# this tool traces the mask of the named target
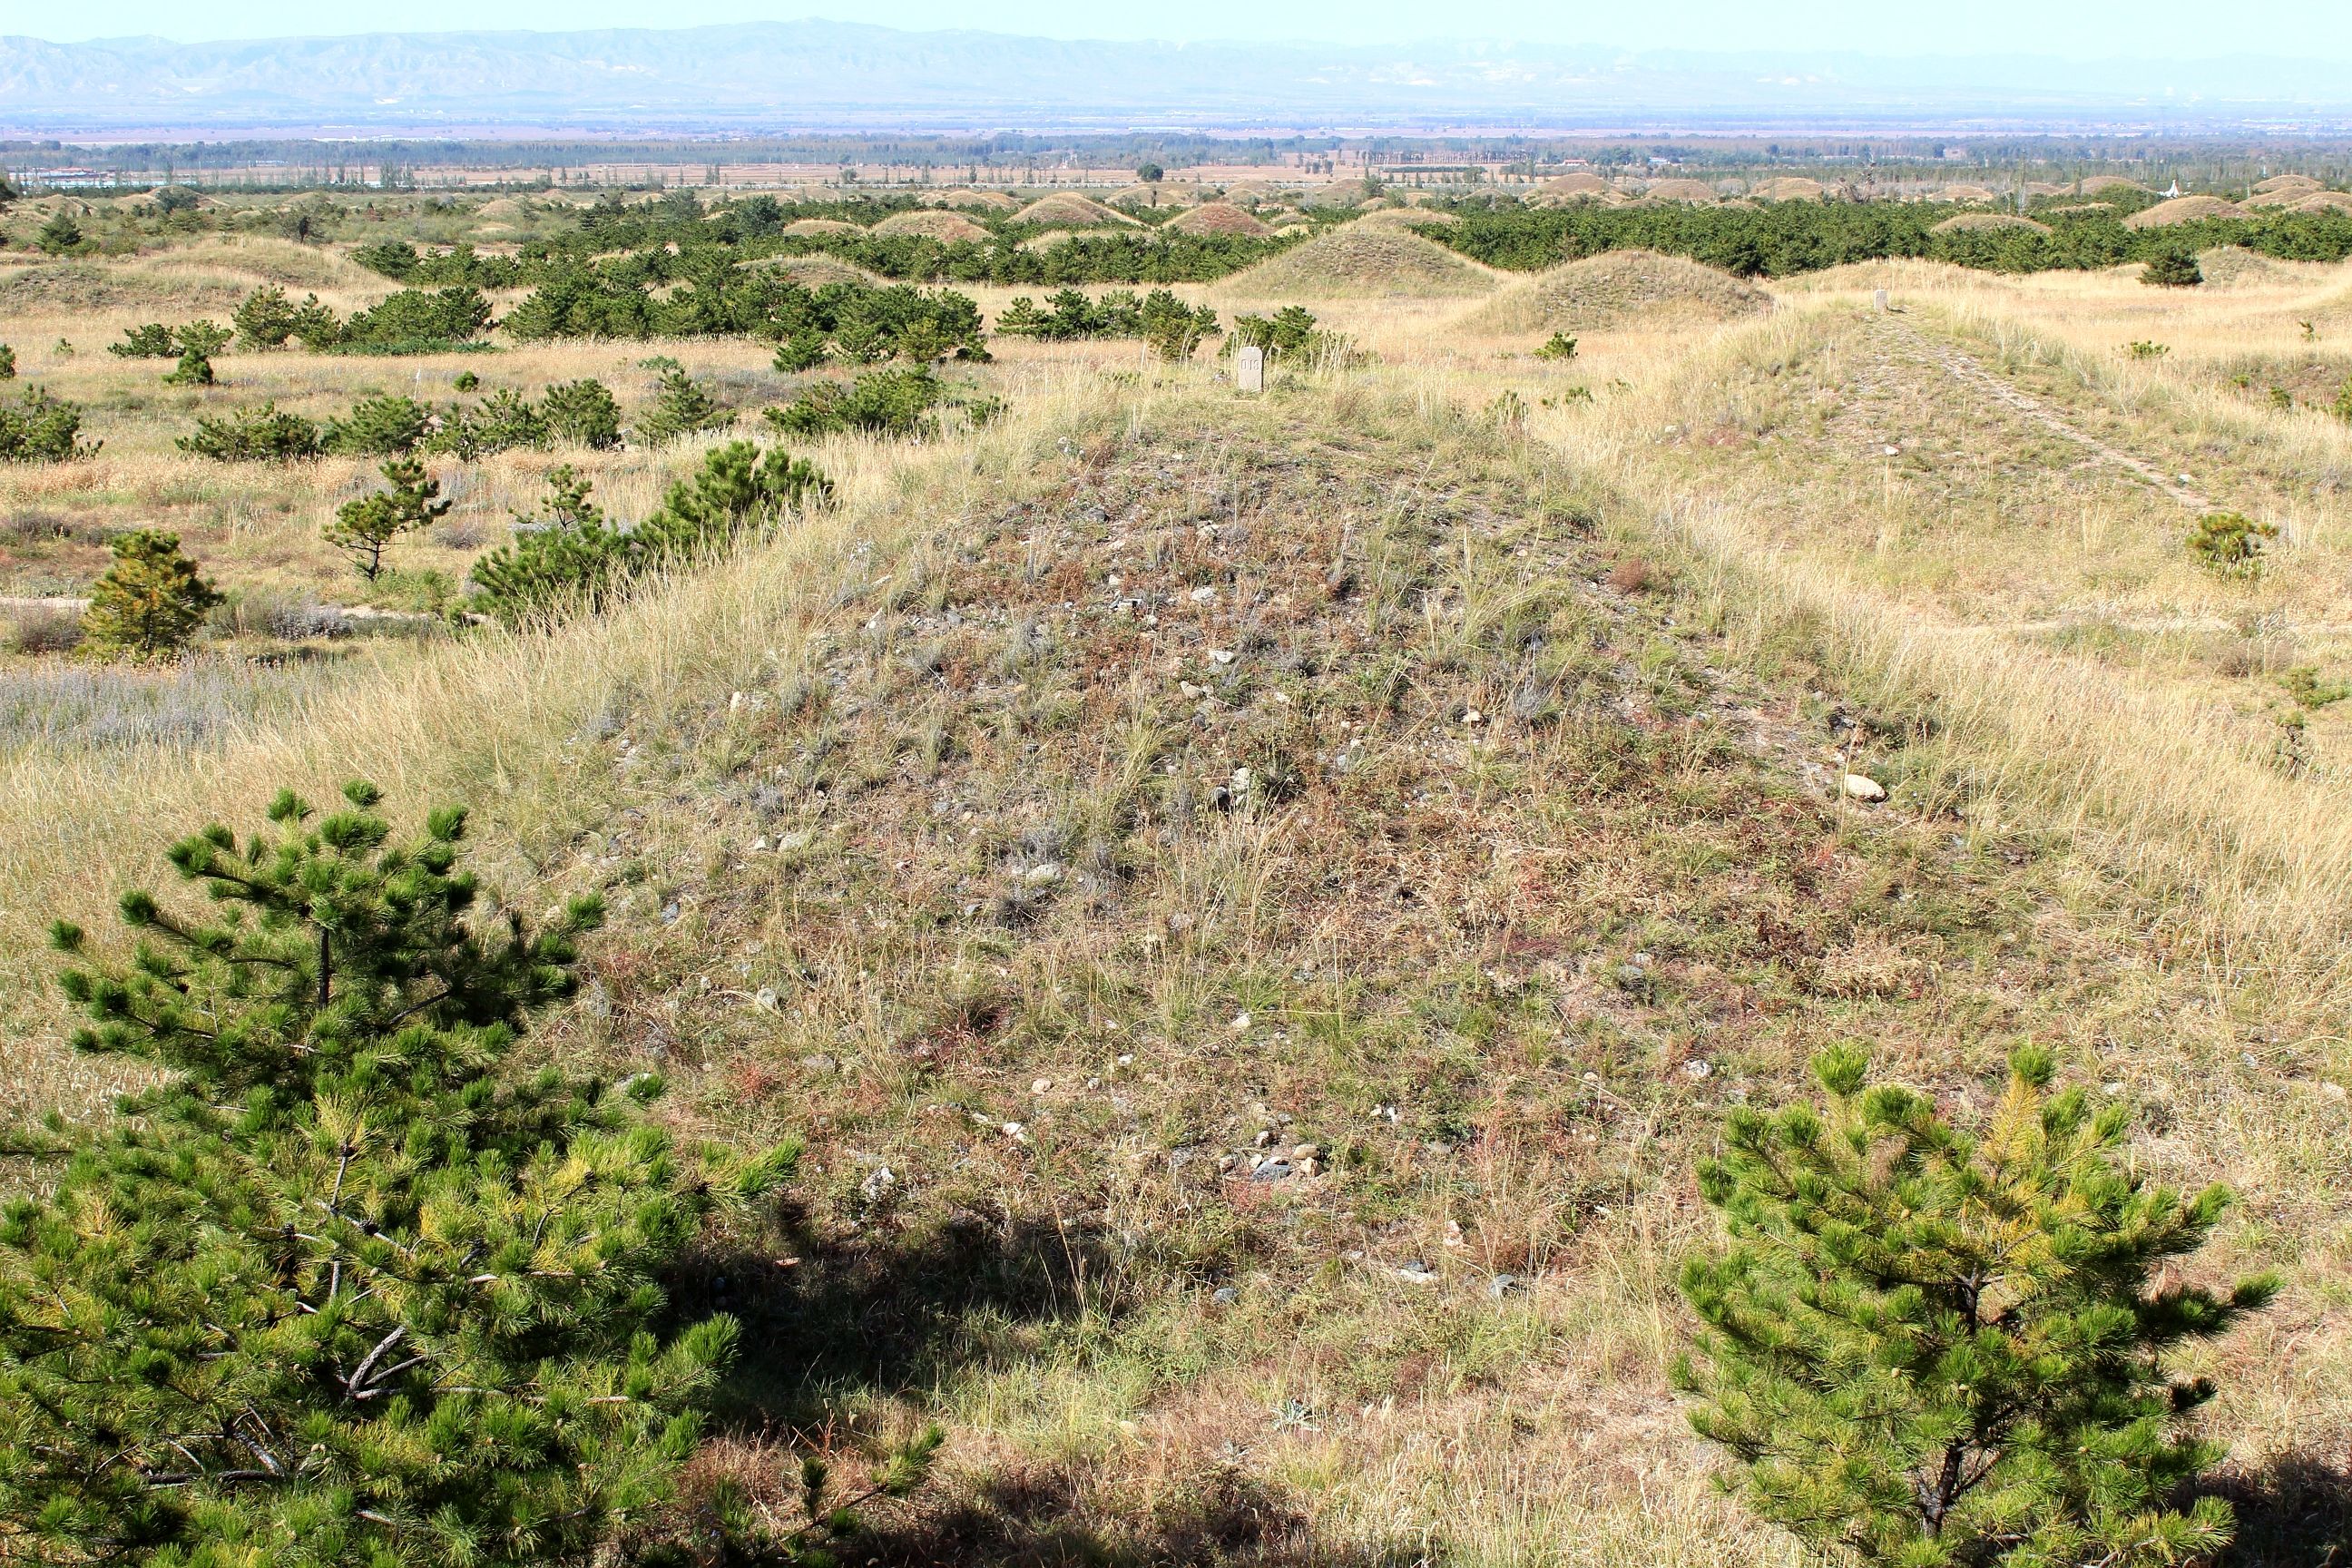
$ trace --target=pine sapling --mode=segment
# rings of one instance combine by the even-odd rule
[[[384,551],[397,539],[431,524],[452,510],[453,501],[439,499],[439,486],[418,459],[403,457],[387,460],[380,469],[390,488],[344,504],[323,531],[327,542],[349,555],[364,582],[374,584],[383,574]]]
[[[1927,1097],[1890,1085],[1869,1087],[1862,1051],[1841,1046],[1814,1058],[1827,1104],[1730,1113],[1720,1155],[1699,1164],[1701,1194],[1724,1217],[1730,1246],[1686,1263],[1681,1289],[1706,1328],[1676,1379],[1695,1398],[1692,1424],[1739,1461],[1733,1486],[1757,1511],[1820,1549],[1842,1549],[1862,1563],[1918,1568],[2162,1567],[2208,1560],[2232,1538],[2231,1510],[2213,1496],[2179,1508],[2180,1493],[2220,1449],[2184,1433],[2181,1417],[2213,1395],[2210,1383],[2170,1379],[2160,1359],[2175,1347],[2217,1335],[2271,1300],[2276,1283],[2262,1275],[2221,1293],[2180,1281],[2173,1264],[2199,1248],[2231,1200],[2218,1185],[2191,1197],[2147,1182],[2121,1158],[2128,1115],[2120,1105],[2095,1110],[2079,1087],[2053,1094],[2051,1056],[2030,1047],[2013,1055],[2006,1094],[1981,1133],[1955,1129]]]
[[[199,574],[196,564],[182,552],[176,534],[143,529],[119,538],[112,543],[113,563],[95,585],[82,619],[85,645],[95,654],[151,661],[171,658],[183,650],[222,596]]]

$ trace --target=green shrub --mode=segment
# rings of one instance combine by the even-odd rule
[[[2187,541],[2189,548],[2209,570],[2225,578],[2249,581],[2260,575],[2266,542],[2277,536],[2278,528],[2270,522],[2252,521],[2239,513],[2223,511],[2203,516]]]
[[[108,345],[108,353],[121,358],[174,358],[181,351],[173,330],[166,324],[156,322],[123,329],[123,342]]]
[[[116,539],[111,545],[113,563],[93,589],[82,623],[88,649],[102,656],[157,660],[177,655],[193,637],[220,597],[181,551],[177,535],[155,530],[139,530]]]
[[[460,373],[452,382],[453,389],[461,394],[469,394],[477,390],[480,384],[480,378],[475,372],[468,370]]]
[[[698,1438],[702,1409],[738,1339],[732,1321],[673,1317],[661,1279],[715,1210],[744,1215],[791,1171],[790,1147],[742,1160],[684,1157],[642,1110],[661,1087],[513,1062],[519,1036],[576,986],[577,943],[603,917],[593,895],[572,898],[541,925],[488,903],[464,859],[466,812],[436,809],[415,841],[395,840],[373,786],[353,783],[331,814],[282,793],[251,836],[215,826],[172,847],[170,860],[193,894],[175,909],[142,891],[121,903],[139,949],[126,967],[89,962],[82,931],[59,922],[67,994],[89,1019],[73,1044],[142,1063],[142,1087],[102,1129],[51,1133],[55,1179],[0,1215],[0,1530],[29,1561],[389,1568],[586,1561],[617,1532],[651,1515]]]
[[[396,281],[407,280],[417,270],[420,258],[415,246],[396,240],[384,239],[359,247],[352,251],[352,259],[360,266]]]
[[[247,350],[263,351],[283,348],[302,320],[282,289],[271,283],[257,289],[241,303],[231,317],[238,338]],[[309,303],[317,304],[313,295]]]
[[[549,425],[541,411],[517,393],[503,388],[481,399],[471,410],[454,405],[441,419],[440,427],[425,441],[425,450],[446,453],[468,460],[516,448],[541,448],[551,444]]]
[[[14,348],[4,342],[0,342],[0,381],[16,379],[16,359]]]
[[[600,382],[589,377],[572,382],[553,384],[545,389],[541,401],[541,413],[553,438],[598,450],[608,450],[621,447],[620,407],[609,389]]]
[[[739,440],[707,453],[700,469],[672,485],[661,508],[631,530],[614,529],[588,500],[591,487],[566,467],[550,477],[551,490],[539,515],[518,518],[524,526],[510,543],[478,560],[472,571],[478,608],[509,625],[602,607],[636,579],[650,572],[729,549],[748,533],[761,530],[795,509],[820,504],[830,496],[831,483],[806,462],[775,447],[762,456],[752,443]]]
[[[37,247],[46,253],[54,256],[68,255],[79,250],[85,243],[85,234],[69,215],[61,210],[52,216],[37,233],[36,243]]]
[[[945,397],[945,388],[928,365],[904,369],[889,369],[861,375],[847,386],[836,382],[823,382],[806,388],[791,405],[765,409],[762,417],[782,434],[808,437],[844,430],[905,438],[937,434],[937,421],[929,412]]]
[[[272,401],[240,410],[220,416],[200,416],[194,433],[174,442],[182,451],[220,461],[289,461],[317,458],[323,450],[321,431],[315,422],[294,413],[278,410]]]
[[[1308,356],[1318,345],[1317,318],[1304,308],[1296,305],[1285,307],[1270,318],[1246,314],[1236,316],[1232,342],[1237,346],[1255,346],[1264,352],[1268,362]]]
[[[2185,248],[2173,248],[2161,251],[2147,259],[2142,270],[2141,281],[2149,286],[2182,288],[2199,286],[2205,280],[2195,253]]]
[[[2168,345],[2148,340],[2135,340],[2127,345],[2127,353],[2136,360],[2153,360],[2162,358],[2168,354]]]
[[[315,294],[306,295],[303,304],[294,308],[291,335],[311,352],[321,352],[333,348],[342,342],[344,331],[343,324],[331,309],[319,302]]]
[[[2007,1094],[1981,1135],[1952,1127],[1927,1097],[1890,1086],[1865,1088],[1867,1059],[1853,1047],[1833,1047],[1815,1058],[1827,1106],[1730,1112],[1721,1157],[1700,1163],[1700,1192],[1724,1215],[1731,1246],[1685,1266],[1681,1288],[1706,1329],[1676,1381],[1696,1397],[1692,1424],[1740,1461],[1734,1485],[1758,1511],[1821,1550],[1901,1568],[2100,1563],[2145,1568],[2209,1560],[2231,1538],[2231,1510],[2210,1496],[2179,1511],[2179,1492],[2221,1449],[2182,1433],[2183,1416],[2212,1395],[2210,1383],[2170,1381],[2159,1360],[2167,1351],[2217,1334],[2271,1299],[2270,1278],[2242,1279],[2226,1297],[2179,1281],[2170,1265],[2200,1247],[2230,1199],[2218,1186],[2191,1198],[2147,1183],[2125,1156],[2123,1107],[2095,1111],[2080,1088],[2050,1094],[2051,1058],[2035,1047],[2015,1054]]]
[[[389,456],[411,453],[426,438],[434,417],[429,408],[402,394],[361,400],[344,419],[327,422],[322,441],[327,451],[345,456]]]
[[[2352,424],[2352,380],[2347,380],[2339,389],[2332,408],[2334,416]]]
[[[1536,351],[1536,357],[1545,360],[1564,362],[1575,358],[1578,351],[1578,339],[1564,332],[1557,331]]]
[[[656,445],[666,444],[702,431],[724,427],[733,422],[734,413],[725,408],[680,367],[672,363],[659,371],[659,384],[653,405],[639,418],[636,427],[640,438]]]
[[[81,444],[78,438],[83,413],[79,404],[54,397],[39,387],[26,387],[13,405],[0,401],[0,462],[68,461],[93,456],[103,443]]]
[[[163,378],[166,384],[210,386],[215,384],[215,374],[208,355],[194,349],[183,350],[175,369]]]
[[[183,355],[193,353],[207,357],[226,350],[236,336],[233,329],[202,319],[182,325],[173,334],[176,346]]]
[[[517,513],[514,540],[477,561],[471,571],[475,607],[510,626],[561,614],[601,610],[626,570],[626,542],[591,499],[593,483],[564,464],[548,474],[548,492],[536,513]]]
[[[343,322],[338,345],[369,351],[417,350],[467,342],[479,336],[491,323],[491,307],[478,289],[459,285],[436,290],[403,289]]]
[[[780,374],[790,374],[807,371],[823,363],[826,354],[826,341],[823,332],[813,326],[800,328],[779,342],[772,362],[773,369]]]
[[[383,552],[400,536],[420,530],[446,514],[454,502],[439,499],[438,483],[428,476],[422,463],[411,457],[394,457],[382,465],[381,471],[389,488],[346,502],[322,531],[327,543],[349,555],[362,579],[373,585],[384,572]]]

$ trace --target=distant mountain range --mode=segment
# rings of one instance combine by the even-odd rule
[[[849,130],[1083,130],[1152,126],[1273,131],[1323,128],[1640,129],[2136,125],[2179,129],[2211,124],[2352,124],[2352,68],[2328,62],[2244,57],[2175,61],[2072,62],[2021,56],[1892,58],[1856,54],[1716,54],[1465,43],[1391,47],[1057,41],[973,31],[920,32],[808,21],[677,29],[402,34],[190,44],[145,37],[67,44],[0,37],[0,133],[54,135],[137,130],[247,130],[447,132],[509,128],[596,132]]]

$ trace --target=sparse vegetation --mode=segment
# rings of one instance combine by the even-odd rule
[[[2150,286],[2172,288],[2189,288],[2202,284],[2205,279],[2195,252],[2186,248],[2167,248],[2149,258],[2142,268],[2141,281]]]
[[[315,422],[267,403],[218,416],[199,416],[194,432],[175,441],[181,450],[219,461],[236,462],[285,462],[316,458],[325,449],[323,433]]]
[[[906,439],[937,434],[938,424],[930,411],[945,398],[948,390],[927,366],[883,370],[856,377],[853,383],[820,382],[803,390],[792,404],[762,410],[762,417],[782,434],[808,438],[843,430]]]
[[[79,405],[52,396],[39,387],[26,386],[12,404],[0,399],[0,463],[59,462],[85,458],[95,454],[99,444],[80,442],[79,436],[83,412]]]
[[[1726,1255],[1691,1186],[1736,1106],[1775,1119],[1808,1096],[1807,1053],[1857,1037],[1955,1139],[1982,1144],[2020,1038],[2128,1125],[2105,1149],[2116,1170],[2236,1192],[2201,1247],[2147,1276],[2142,1298],[2276,1270],[2278,1305],[2162,1356],[2213,1394],[2141,1452],[2211,1444],[2179,1495],[2149,1501],[2150,1542],[2235,1506],[2230,1568],[2311,1568],[2342,1537],[2352,1322],[2333,1275],[2352,825],[2339,275],[2235,240],[2257,232],[2325,250],[2334,218],[2210,217],[2167,229],[2053,210],[2143,192],[1887,204],[1866,182],[1955,183],[1891,141],[1823,183],[1727,200],[1750,155],[1726,142],[1473,183],[1311,160],[1046,209],[943,166],[919,195],[868,181],[762,195],[403,187],[40,196],[14,224],[0,311],[34,381],[85,408],[92,461],[0,467],[0,1142],[145,1131],[155,1065],[54,1049],[67,1024],[33,918],[51,910],[91,930],[85,968],[130,973],[109,910],[188,823],[236,820],[284,782],[325,799],[362,758],[396,798],[402,844],[435,799],[483,802],[465,859],[509,894],[466,922],[497,941],[509,910],[611,909],[498,1072],[526,1088],[544,1062],[612,1093],[657,1071],[681,1170],[793,1136],[811,1143],[780,1228],[731,1214],[663,1257],[657,1335],[724,1310],[744,1321],[740,1352],[663,1500],[565,1549],[584,1562],[1790,1564],[1819,1553],[1759,1506],[1743,1466],[1696,1436],[1670,1377],[1698,1319],[1674,1288],[1684,1260]],[[1609,251],[1391,288],[1315,252],[1313,275],[1262,296],[1235,259],[1307,257],[1308,240],[1449,237],[1491,207],[1528,234],[1756,242],[1746,255]],[[221,595],[177,655],[112,661],[79,644],[81,606],[127,531],[165,518]],[[396,290],[537,300],[561,330],[395,363],[335,349],[345,321]],[[1150,369],[1146,318],[1307,318],[1267,396],[1234,396],[1230,363]],[[803,408],[790,452],[621,439],[672,369],[728,409]],[[321,536],[394,457],[434,469],[446,510],[383,550],[373,584]],[[157,384],[170,363],[91,353],[127,326],[239,315],[226,396]],[[2253,584],[2182,547],[2200,512],[2277,521]],[[830,1510],[920,1468],[940,1422],[934,1496],[836,1529]],[[1154,131],[1098,164],[1244,163],[1257,153]],[[1062,316],[1058,289],[1137,337],[1005,331],[1015,298]],[[945,278],[1000,335],[951,340],[952,316],[885,318]],[[2002,1474],[2044,1524],[2083,1514],[2062,1467]],[[2208,284],[2148,289],[2137,279],[2159,246],[2187,247]],[[11,1192],[47,1202],[71,1153],[0,1164]],[[1237,249],[1177,248],[1160,226],[1272,231]],[[318,1552],[374,1541],[325,1489]],[[195,1560],[272,1543],[192,1526],[172,1551]],[[87,246],[48,259],[27,247],[62,205]],[[1867,258],[1864,240],[1926,225],[1925,253]],[[1964,1405],[1948,1388],[1906,1394],[1916,1412]]]
[[[723,428],[733,423],[735,414],[723,406],[681,367],[673,363],[659,369],[658,389],[652,407],[636,422],[637,436],[649,443],[660,445],[709,430]]]
[[[2239,512],[2211,512],[2201,517],[2188,541],[2190,551],[2213,574],[2229,579],[2251,580],[2261,575],[2266,544],[2279,533],[2276,525],[2264,521],[2251,520]]]
[[[671,487],[661,508],[631,529],[614,528],[590,499],[592,486],[567,466],[553,471],[539,513],[524,517],[514,542],[478,561],[472,571],[478,608],[509,625],[604,608],[638,578],[731,549],[743,538],[795,511],[822,504],[831,493],[832,483],[807,463],[777,447],[763,454],[752,443],[737,441],[706,454],[701,468]]]

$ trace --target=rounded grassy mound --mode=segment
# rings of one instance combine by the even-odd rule
[[[1654,201],[1699,205],[1715,203],[1719,194],[1705,182],[1687,178],[1669,178],[1652,182],[1643,194],[1648,198]]]
[[[862,226],[843,220],[814,218],[804,218],[786,225],[778,232],[784,237],[813,237],[841,234],[853,234],[865,232]]]
[[[2136,181],[2118,175],[2100,175],[2087,178],[2080,182],[2078,188],[2083,195],[2096,195],[2116,190],[2147,193],[2148,187]]]
[[[986,191],[965,188],[943,192],[940,198],[942,205],[1004,213],[1016,212],[1022,205],[1018,199],[1002,191]]]
[[[1169,231],[1194,235],[1230,235],[1262,237],[1273,233],[1272,227],[1243,209],[1228,203],[1212,202],[1193,209],[1170,220],[1165,226]]]
[[[2305,196],[2296,202],[2292,210],[2304,213],[2352,212],[2352,194],[2335,191],[2320,191]]]
[[[1389,227],[1366,229],[1360,222],[1336,229],[1224,280],[1219,291],[1245,299],[1308,300],[1346,297],[1468,298],[1493,291],[1497,282],[1488,270],[1420,236]]]
[[[1047,227],[1072,228],[1131,226],[1136,220],[1101,203],[1076,194],[1059,193],[1036,200],[1015,214],[1018,222]]]
[[[1608,192],[1611,188],[1607,181],[1591,173],[1576,172],[1545,180],[1537,188],[1539,194],[1562,196],[1596,195]]]
[[[1763,182],[1749,193],[1754,198],[1768,201],[1820,201],[1825,198],[1826,187],[1817,181],[1800,176],[1785,176]]]
[[[959,213],[936,208],[898,213],[876,224],[871,232],[878,237],[912,236],[950,243],[961,241],[986,242],[991,237],[987,229]]]
[[[1462,323],[1470,331],[1494,335],[1564,331],[1602,331],[1635,324],[1725,321],[1761,313],[1770,306],[1769,295],[1738,278],[1685,258],[1641,250],[1621,250],[1559,266],[1512,289],[1472,312]]]
[[[2195,195],[2168,200],[2129,216],[2123,220],[2126,226],[2141,229],[2170,226],[2208,218],[2245,216],[2243,209],[2221,198],[2204,195]]]
[[[1994,192],[1980,185],[1961,184],[1946,186],[1939,191],[1932,194],[1930,199],[1953,202],[1969,203],[1990,202],[1998,199]]]
[[[879,275],[833,257],[810,256],[779,258],[768,264],[773,270],[809,289],[820,289],[833,283],[846,282],[880,286],[889,281]]]

